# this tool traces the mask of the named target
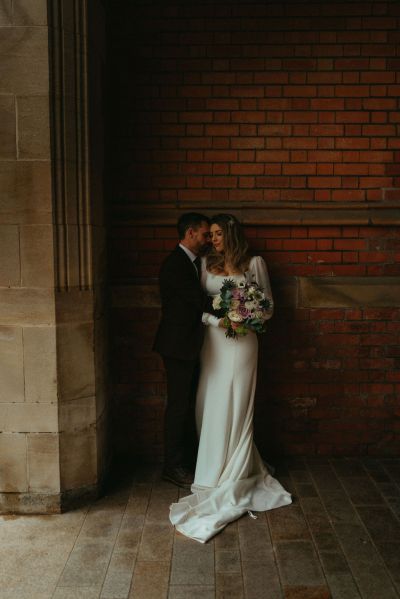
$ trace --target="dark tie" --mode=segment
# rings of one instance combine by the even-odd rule
[[[198,275],[199,279],[201,275],[201,259],[198,255],[194,260],[193,262],[196,268]]]

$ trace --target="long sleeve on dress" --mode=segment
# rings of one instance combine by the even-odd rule
[[[220,318],[216,316],[206,312],[205,311],[202,315],[202,321],[204,325],[218,327],[219,325]]]
[[[245,273],[249,275],[248,282],[256,282],[262,289],[264,293],[266,298],[270,303],[269,307],[267,311],[266,319],[270,319],[272,316],[274,307],[272,293],[267,269],[264,259],[260,256],[255,256],[250,260],[249,270]]]

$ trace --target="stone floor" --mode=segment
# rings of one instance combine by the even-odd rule
[[[163,599],[259,598],[268,599],[350,599],[362,597],[368,599],[391,599],[400,596],[400,459],[291,459],[278,464],[276,477],[294,494],[294,503],[290,506],[260,514],[256,520],[246,516],[229,526],[210,543],[203,545],[175,533],[168,520],[168,505],[178,498],[178,489],[161,480],[158,468],[149,467],[131,475],[118,476],[105,497],[84,508],[61,515],[45,516],[0,516],[0,599]]]

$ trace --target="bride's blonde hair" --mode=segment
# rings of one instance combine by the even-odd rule
[[[245,272],[248,267],[250,259],[248,244],[245,238],[242,227],[236,217],[230,214],[222,213],[212,217],[209,225],[216,224],[221,228],[223,234],[224,250],[222,253],[218,253],[213,247],[207,257],[207,270],[216,274],[225,272],[225,264],[228,263],[237,272]]]

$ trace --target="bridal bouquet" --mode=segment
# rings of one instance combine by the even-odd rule
[[[265,322],[267,318],[267,311],[270,306],[270,301],[266,298],[262,289],[254,282],[250,283],[244,282],[237,284],[231,279],[225,279],[218,295],[213,298],[213,307],[224,319],[224,325],[226,328],[226,336],[233,338],[244,336],[250,331],[258,333],[265,332]]]

